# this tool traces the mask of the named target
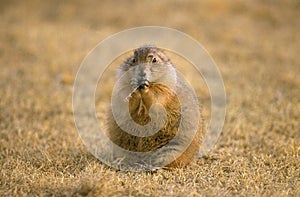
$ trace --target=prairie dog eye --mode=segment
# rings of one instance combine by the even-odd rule
[[[133,57],[132,62],[135,63],[136,61],[135,57],[134,59]]]
[[[156,63],[157,61],[158,60],[154,57],[152,60],[152,63]]]

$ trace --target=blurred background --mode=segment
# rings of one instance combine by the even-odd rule
[[[252,177],[250,168],[246,168],[244,177],[234,174],[235,179],[251,180],[259,177],[255,183],[249,186],[247,191],[243,190],[247,184],[243,182],[238,183],[230,182],[231,191],[260,192],[264,191],[283,192],[283,194],[299,194],[299,161],[300,77],[300,35],[300,1],[290,0],[216,1],[166,1],[120,1],[65,0],[43,1],[34,0],[22,1],[0,0],[0,151],[1,165],[0,188],[4,194],[14,191],[20,193],[62,187],[73,191],[80,187],[80,182],[76,182],[86,164],[94,161],[97,170],[99,164],[85,149],[79,138],[74,124],[72,110],[72,85],[81,61],[100,41],[113,34],[128,28],[150,25],[171,27],[189,34],[206,48],[219,67],[223,77],[227,94],[227,115],[223,133],[215,149],[211,154],[224,163],[231,161],[228,157],[238,162],[236,167],[251,163],[261,172]],[[204,105],[209,107],[209,95],[205,87],[198,84],[197,90]],[[208,183],[196,191],[214,191]],[[185,71],[192,82],[196,77],[189,68]],[[98,99],[98,108],[102,106],[101,99]],[[57,181],[57,177],[68,177],[63,180]],[[209,116],[209,109],[205,108],[205,115]],[[265,160],[269,160],[263,164],[254,162]],[[216,185],[224,189],[225,186],[220,185],[216,179]],[[262,186],[258,182],[263,182],[266,186]]]

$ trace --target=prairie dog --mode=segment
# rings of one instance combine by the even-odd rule
[[[166,114],[166,119],[160,130],[154,134],[146,137],[135,136],[128,133],[121,129],[111,112],[108,116],[108,136],[115,144],[129,151],[142,152],[146,152],[155,150],[164,146],[176,136],[182,116],[182,110],[180,102],[176,94],[173,90],[175,89],[184,95],[189,91],[179,80],[175,68],[167,56],[158,48],[154,46],[145,45],[135,50],[133,55],[126,60],[120,66],[117,80],[126,72],[127,78],[122,81],[120,92],[118,92],[119,96],[123,98],[128,97],[128,108],[131,120],[140,125],[146,125],[151,122],[150,109],[153,104],[158,103],[164,107]],[[184,166],[190,163],[199,150],[200,142],[203,134],[201,118],[199,118],[198,127],[196,134],[189,145],[179,157],[165,167],[179,167]],[[188,123],[190,117],[192,120],[196,114],[190,114],[185,118]],[[174,150],[181,150],[180,144],[174,144]],[[128,119],[124,114],[123,122],[125,125]],[[131,91],[131,95],[124,95],[125,91],[127,93]],[[172,154],[170,150],[170,156]]]

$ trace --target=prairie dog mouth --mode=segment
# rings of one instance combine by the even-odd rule
[[[148,80],[144,80],[144,81],[139,82],[137,86],[133,88],[133,89],[130,93],[124,100],[124,101],[128,102],[132,95],[132,94],[138,90],[146,93],[147,91],[148,93],[148,89],[150,85],[150,82]]]
[[[142,90],[148,88],[149,86],[149,81],[147,80],[143,80],[145,81],[141,81],[138,85],[138,89],[141,89],[139,90],[143,89]]]

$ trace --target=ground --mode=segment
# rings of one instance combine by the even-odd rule
[[[261,196],[300,196],[300,76],[300,23],[300,3],[294,0],[280,1],[257,0],[251,1],[190,1],[186,3],[181,1],[93,1],[30,1],[0,1],[0,8],[0,167],[0,196],[34,195],[113,196],[131,195],[136,196],[218,196],[222,195]],[[111,35],[125,29],[144,25],[155,25],[171,27],[187,33],[203,45],[214,59],[223,76],[227,95],[227,113],[223,132],[213,150],[186,168],[139,173],[118,171],[103,164],[87,151],[80,138],[74,124],[72,109],[72,91],[74,78],[81,62],[88,52],[102,40]],[[202,99],[205,107],[209,100],[204,89]],[[101,98],[97,104],[101,108]]]

